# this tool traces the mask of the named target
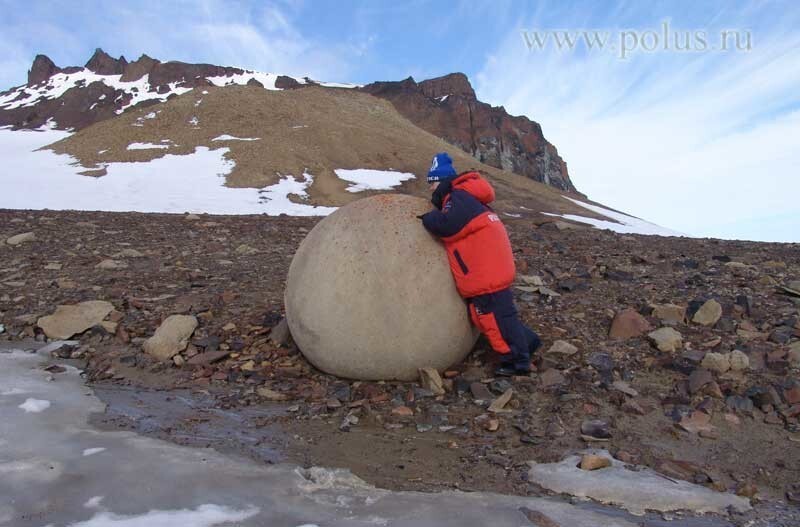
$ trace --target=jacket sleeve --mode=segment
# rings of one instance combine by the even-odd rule
[[[437,236],[443,238],[452,236],[456,234],[462,229],[475,217],[483,212],[484,208],[474,197],[461,191],[453,191],[447,204],[442,210],[433,210],[425,214],[422,219],[423,224],[428,231]]]

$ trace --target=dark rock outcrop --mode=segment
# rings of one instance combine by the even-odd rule
[[[45,81],[55,74],[61,71],[53,62],[50,58],[45,55],[40,54],[35,57],[31,68],[28,72],[28,85],[34,85]]]
[[[460,72],[416,83],[412,77],[396,82],[377,82],[364,86],[362,90],[391,102],[401,114],[420,127],[471,154],[483,163],[519,174],[566,191],[577,191],[569,178],[566,164],[559,155],[555,147],[544,138],[540,125],[523,116],[510,116],[503,107],[494,107],[478,100],[468,78]]]
[[[128,64],[127,60],[122,55],[119,59],[115,59],[98,47],[85,66],[86,68],[95,73],[102,75],[121,75]]]

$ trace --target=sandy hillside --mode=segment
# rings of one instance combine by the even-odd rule
[[[130,111],[116,118],[97,123],[53,145],[53,151],[73,155],[87,170],[85,174],[102,178],[106,163],[148,161],[170,154],[189,155],[199,146],[230,149],[225,157],[236,164],[227,177],[226,186],[259,188],[276,183],[282,175],[301,177],[304,172],[315,176],[308,193],[313,204],[339,206],[366,194],[345,191],[350,184],[336,176],[335,169],[379,169],[414,173],[418,178],[403,182],[397,190],[418,195],[428,194],[424,178],[431,156],[438,151],[450,151],[459,170],[472,168],[484,171],[498,190],[497,209],[532,215],[542,212],[596,216],[562,197],[558,191],[537,182],[487,166],[417,127],[397,113],[390,103],[372,96],[346,89],[308,88],[300,90],[268,91],[257,87],[231,86],[222,88],[199,88],[164,103]],[[156,145],[168,146],[164,148],[129,149],[130,145]],[[220,135],[256,140],[219,140]]]

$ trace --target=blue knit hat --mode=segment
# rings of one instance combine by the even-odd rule
[[[427,176],[427,180],[429,183],[438,181],[442,181],[453,178],[457,175],[451,157],[445,152],[438,153],[433,157],[432,164]]]

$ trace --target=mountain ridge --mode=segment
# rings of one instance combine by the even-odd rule
[[[233,67],[186,63],[177,61],[163,62],[143,54],[131,63],[123,55],[116,59],[98,47],[84,66],[58,67],[47,55],[36,55],[28,74],[28,84],[0,92],[0,125],[20,129],[32,129],[44,126],[79,130],[122,113],[133,107],[141,108],[159,103],[198,87],[242,84],[280,90],[319,86],[335,88],[352,88],[389,101],[403,116],[414,124],[466,152],[484,164],[521,175],[564,191],[579,194],[569,177],[567,166],[553,145],[545,139],[539,124],[523,116],[510,116],[502,106],[494,107],[478,100],[468,78],[460,72],[418,82],[410,77],[401,81],[381,81],[362,86],[320,82],[307,78],[265,73]]]

